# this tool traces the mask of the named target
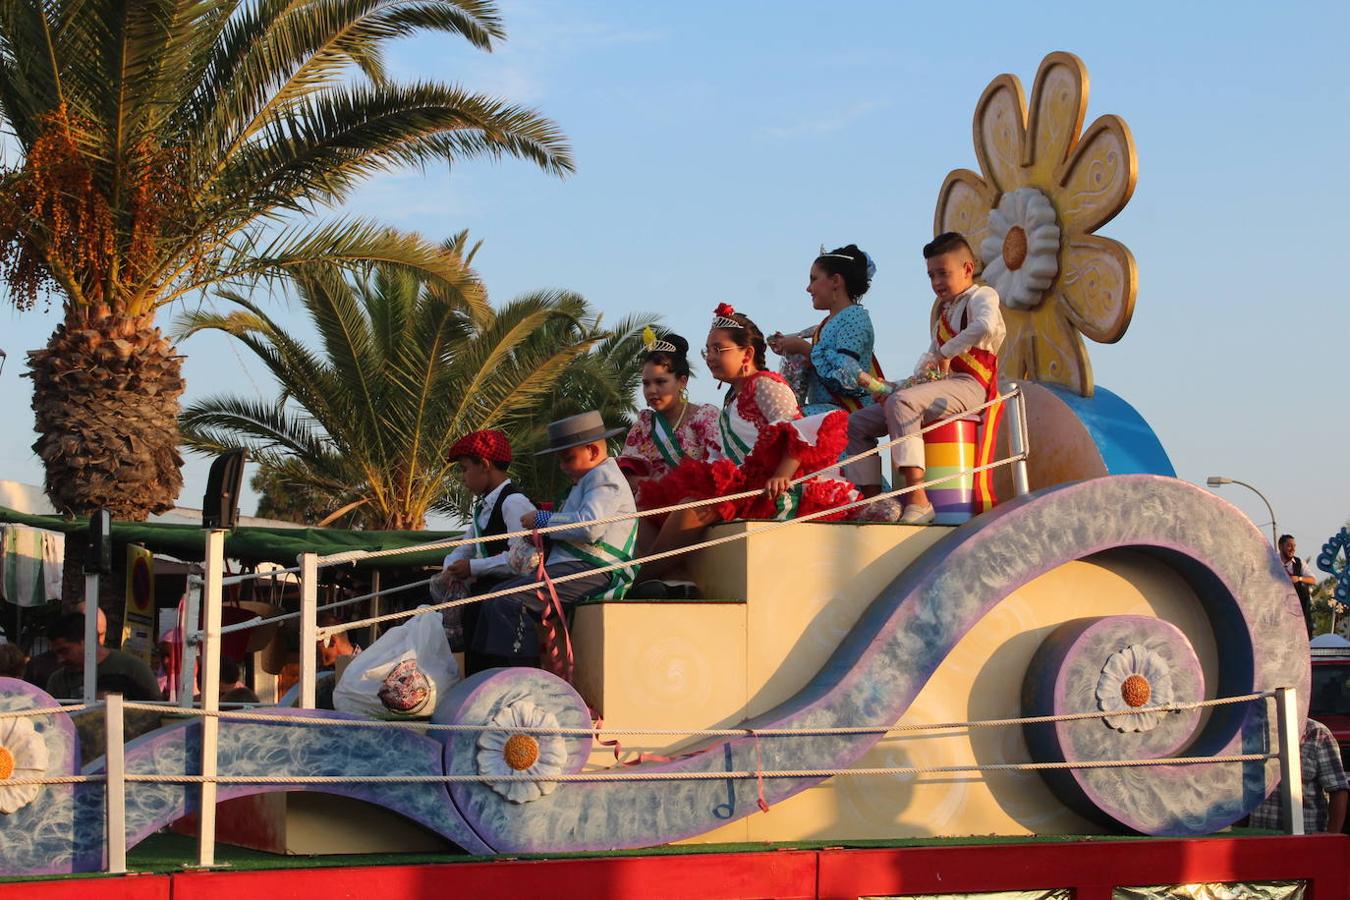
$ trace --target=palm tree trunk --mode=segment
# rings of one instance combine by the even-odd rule
[[[44,462],[46,493],[59,512],[81,516],[103,507],[116,519],[138,521],[173,506],[182,485],[177,414],[184,383],[181,373],[181,359],[153,323],[153,316],[125,317],[106,310],[70,309],[43,349],[29,352],[29,374],[34,383],[33,406],[39,438],[31,447]],[[68,553],[63,594],[70,600],[83,591],[82,553]]]

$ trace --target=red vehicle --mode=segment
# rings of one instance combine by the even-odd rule
[[[1310,694],[1309,716],[1326,725],[1332,732],[1340,746],[1343,762],[1350,768],[1350,647],[1325,648],[1313,647],[1312,652],[1312,674]]]

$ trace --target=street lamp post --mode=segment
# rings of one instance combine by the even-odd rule
[[[1252,485],[1239,480],[1221,476],[1210,475],[1207,479],[1207,485],[1211,487],[1217,487],[1228,484],[1236,484],[1248,488],[1258,495],[1266,505],[1270,515],[1271,522],[1272,544],[1278,546],[1278,533],[1274,511],[1268,499],[1256,488]]]

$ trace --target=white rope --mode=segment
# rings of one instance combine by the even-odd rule
[[[587,578],[617,570],[635,567],[657,560],[673,557],[767,533],[840,513],[883,500],[954,480],[964,475],[972,475],[1026,459],[1023,453],[910,486],[778,522],[754,520],[752,524],[763,526],[618,563],[586,569],[571,574],[550,578],[554,585]],[[546,586],[543,580],[436,604],[432,604],[316,629],[318,639],[386,622],[484,601],[504,596],[529,592]],[[707,505],[703,500],[671,508],[676,509],[690,508],[695,505]],[[725,502],[728,497],[720,497],[713,502]],[[753,491],[748,496],[758,495],[763,491]]]
[[[621,514],[582,522],[466,538],[459,538],[378,551],[349,551],[317,558],[320,567],[396,555],[473,545],[570,529],[615,523],[751,498],[763,494],[762,488],[716,497],[688,501],[670,506]],[[917,438],[952,421],[969,417],[1022,394],[1019,386],[1009,392],[969,410],[960,411],[938,419],[913,434],[901,436],[792,480],[790,486],[801,484],[825,472],[839,469],[905,441]],[[319,638],[431,611],[440,610],[543,587],[543,581],[527,585],[399,612],[319,629],[317,633]],[[774,527],[811,520],[954,480],[1026,458],[1024,453],[986,465],[871,497],[843,506],[777,523]],[[620,564],[591,569],[552,580],[561,583],[669,557],[681,555],[732,541],[746,539],[752,534],[772,529],[764,528],[683,547]],[[316,613],[428,585],[436,576],[427,579],[369,593],[316,607]],[[266,618],[261,617],[223,627],[220,634],[249,630],[268,624],[298,619],[302,613],[297,611]],[[299,571],[299,566],[284,571]]]
[[[556,531],[610,524],[754,497],[763,493],[762,488],[718,497],[685,502],[671,506],[605,517],[582,522],[515,531],[495,535],[450,539],[405,547],[369,551],[361,550],[347,551],[318,558],[317,565],[321,567],[397,555],[431,551],[528,536],[538,532],[542,536]],[[818,470],[799,476],[789,483],[794,486],[809,480],[824,472],[840,468],[887,449],[904,441],[915,439],[952,421],[971,417],[1021,394],[1020,386],[1010,391],[978,406],[937,419],[913,434],[903,435]],[[942,482],[953,480],[963,472],[943,478]]]
[[[72,714],[103,707],[102,701],[94,703],[52,707],[37,707],[25,709],[0,711],[0,719],[9,718],[21,718],[45,716],[61,713]]]
[[[742,770],[715,772],[654,772],[604,770],[600,772],[545,775],[473,775],[465,774],[431,775],[307,776],[263,775],[237,776],[163,775],[127,774],[126,781],[196,784],[211,782],[223,784],[282,784],[483,783],[650,781],[710,781],[773,778],[802,779],[842,776],[877,776],[942,774],[991,771],[1008,772],[1151,767],[1170,765],[1200,765],[1254,762],[1278,758],[1278,754],[1253,753],[1213,757],[1181,757],[1135,760],[1104,760],[1065,762],[985,764],[939,766],[836,768],[763,771]]]
[[[53,776],[39,778],[18,778],[0,779],[0,786],[5,787],[24,785],[41,785],[72,784],[102,782],[106,780],[106,776],[102,774],[90,775]]]
[[[492,732],[572,736],[620,735],[625,736],[665,736],[674,735],[732,737],[840,736],[951,730],[1065,722],[1153,713],[1176,712],[1249,702],[1274,696],[1273,690],[1251,694],[1185,703],[1112,711],[1097,711],[1026,717],[943,723],[899,723],[889,726],[845,726],[821,728],[625,729],[600,726],[591,728],[531,726],[510,726],[487,724],[435,724],[422,722],[336,719],[314,716],[293,716],[252,712],[175,708],[171,710],[184,716],[211,717],[289,725],[314,725],[365,728],[386,728],[463,733]],[[136,702],[126,702],[123,707],[128,710],[163,710],[160,706]]]

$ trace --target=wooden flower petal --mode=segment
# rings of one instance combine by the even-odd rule
[[[1065,312],[1073,324],[1086,336],[1097,342],[1110,343],[1117,341],[1125,334],[1132,317],[1137,289],[1137,270],[1133,256],[1126,247],[1115,241],[1093,235],[1071,236],[1061,255],[1061,273],[1054,289],[1059,293]]]
[[[1027,175],[1022,169],[1026,129],[1026,106],[1025,95],[1019,80],[1011,74],[1003,74],[994,79],[985,90],[976,106],[973,126],[975,151],[982,171],[999,193],[1009,192],[1027,183]]]
[[[1099,118],[1091,125],[1056,179],[1060,186],[1055,197],[1062,229],[1069,235],[1091,233],[1112,219],[1126,204],[1132,195],[1137,180],[1137,158],[1131,134],[1123,119],[1113,115],[1106,115]]]
[[[1022,162],[1033,170],[1035,184],[1048,184],[1076,146],[1083,125],[1088,99],[1088,73],[1083,61],[1071,53],[1055,52],[1046,56],[1039,67],[1033,87],[1028,123],[1028,139],[1025,144]]]
[[[1000,355],[1000,376],[1009,379],[1028,378],[1061,385],[1083,396],[1091,396],[1093,388],[1091,364],[1082,338],[1069,324],[1059,304],[1043,303],[1037,309],[1026,312],[1004,308],[1003,312],[1007,334]]]
[[[948,174],[939,192],[934,221],[934,234],[954,231],[963,234],[976,252],[987,233],[989,215],[998,192],[977,174],[967,169],[957,169]]]

